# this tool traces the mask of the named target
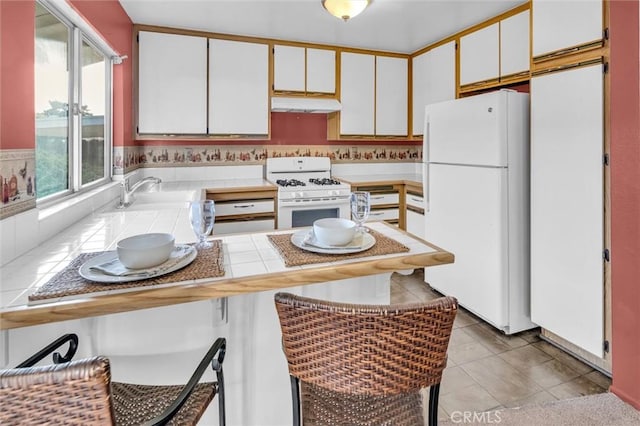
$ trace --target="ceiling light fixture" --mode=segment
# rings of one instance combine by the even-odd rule
[[[323,7],[332,15],[345,21],[345,22],[361,13],[371,2],[371,0],[322,0]]]

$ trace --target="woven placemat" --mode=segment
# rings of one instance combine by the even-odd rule
[[[169,274],[148,279],[123,283],[100,283],[87,280],[79,275],[79,267],[90,259],[105,252],[84,253],[78,256],[63,270],[58,273],[28,297],[29,301],[34,301],[67,296],[106,291],[142,287],[198,279],[219,277],[225,274],[223,258],[222,242],[214,239],[212,248],[200,249],[194,261],[185,267]]]
[[[268,235],[267,237],[279,252],[287,267],[304,265],[318,263],[324,263],[339,260],[358,258],[398,253],[407,252],[411,250],[406,246],[373,230],[369,230],[369,233],[375,238],[376,242],[370,249],[361,252],[348,254],[328,254],[316,253],[304,250],[294,245],[291,241],[292,233]]]

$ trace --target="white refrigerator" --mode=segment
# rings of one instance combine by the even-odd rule
[[[423,181],[425,197],[425,235],[427,240],[452,252],[455,257],[454,263],[425,269],[425,281],[439,292],[456,297],[460,305],[507,334],[511,334],[535,327],[530,318],[529,177],[529,95],[509,90],[499,91],[428,105],[425,114]]]

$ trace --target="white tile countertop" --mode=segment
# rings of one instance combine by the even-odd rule
[[[351,184],[355,184],[370,183],[375,184],[391,182],[402,183],[408,183],[406,182],[416,183],[422,186],[422,175],[418,173],[394,173],[392,174],[334,174],[335,178]]]
[[[29,306],[28,296],[64,268],[81,253],[114,250],[117,241],[132,235],[151,232],[169,232],[174,234],[177,243],[195,242],[195,238],[190,226],[186,206],[177,209],[174,205],[159,207],[150,203],[147,209],[128,209],[120,210],[110,207],[97,211],[30,251],[2,267],[2,290],[0,294],[0,328],[10,328],[95,315],[98,311],[92,311],[92,304],[100,305],[99,313],[109,313],[107,297],[122,293],[116,288],[93,297],[67,298]],[[287,268],[279,254],[267,238],[268,234],[293,232],[284,230],[222,236],[225,268],[226,273],[224,277],[184,283],[180,283],[188,293],[188,285],[206,284],[209,290],[200,292],[193,300],[200,300],[264,290],[259,284],[277,276],[283,282],[268,287],[273,288],[339,279],[341,274],[366,275],[380,272],[380,268],[389,271],[414,268],[453,261],[453,256],[449,253],[413,237],[398,229],[382,223],[370,223],[371,228],[408,246],[411,250],[406,253],[347,260],[325,264],[318,264]],[[166,300],[131,303],[130,310],[180,303],[169,296]],[[126,312],[122,300],[114,301],[113,312]],[[139,291],[150,294],[163,290],[152,286]],[[250,288],[249,281],[242,282],[241,278],[255,278],[255,289]],[[55,318],[46,316],[49,311],[57,313]],[[66,314],[60,315],[62,304]],[[287,278],[283,273],[295,273]],[[224,289],[216,285],[225,282]],[[380,261],[395,260],[387,264]]]

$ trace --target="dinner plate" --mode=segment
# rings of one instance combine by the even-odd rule
[[[310,239],[313,244],[313,239],[312,230],[307,229],[303,229],[292,234],[291,241],[295,246],[307,251],[325,254],[348,254],[361,252],[367,250],[377,243],[375,239],[370,233],[364,233],[362,237],[363,239],[362,245],[355,247],[344,247],[338,246],[328,247],[321,247],[304,242]]]
[[[164,275],[178,270],[190,264],[197,256],[197,250],[192,245],[192,249],[185,254],[178,262],[165,269],[160,264],[157,268],[155,273],[143,274],[138,275],[118,276],[108,275],[90,268],[111,261],[117,258],[117,251],[112,251],[106,252],[91,259],[80,266],[79,271],[80,276],[88,280],[103,283],[110,283],[114,284],[123,283],[147,279]],[[171,263],[171,260],[166,261]]]

